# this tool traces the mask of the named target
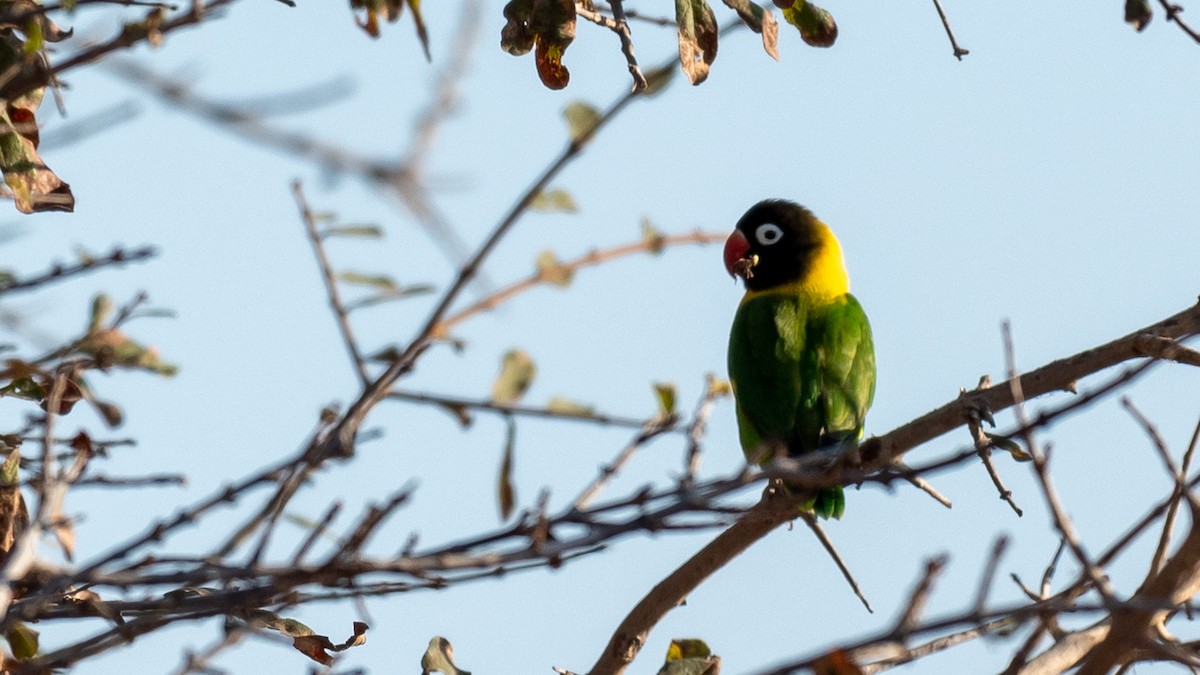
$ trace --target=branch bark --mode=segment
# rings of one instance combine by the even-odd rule
[[[1099,346],[1053,362],[1019,377],[1019,389],[1008,381],[964,395],[882,436],[869,439],[859,448],[863,469],[870,471],[885,468],[913,448],[968,423],[972,411],[982,408],[996,413],[1015,404],[1014,390],[1022,391],[1025,400],[1058,390],[1073,391],[1078,380],[1129,359],[1150,357],[1200,365],[1196,352],[1180,345],[1179,341],[1200,334],[1200,303],[1168,318]],[[706,579],[776,527],[796,516],[794,504],[780,505],[780,499],[765,499],[652,589],[629,613],[614,633],[589,675],[620,675],[636,656],[654,625]],[[1200,534],[1195,533],[1197,555],[1200,560]],[[1198,566],[1196,583],[1200,586],[1200,570]]]

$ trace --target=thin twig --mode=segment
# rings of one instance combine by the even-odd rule
[[[892,467],[896,470],[902,472],[904,479],[911,484],[924,492],[936,501],[947,508],[952,508],[953,504],[951,500],[940,492],[927,480],[901,460],[897,460],[892,463]]]
[[[608,28],[618,35],[621,45],[621,50],[626,59],[629,70],[634,82],[632,92],[639,93],[644,91],[648,88],[648,83],[635,57],[631,34],[623,4],[623,0],[610,0],[610,7],[612,14],[611,18],[597,11],[582,7],[577,7],[576,11],[578,15],[594,23]]]
[[[953,54],[957,60],[962,61],[962,57],[969,54],[969,50],[963,48],[958,45],[946,15],[942,7],[940,0],[934,0],[934,4],[951,44],[953,49]]]
[[[856,579],[846,563],[825,531],[811,513],[804,512],[800,514],[800,518],[811,530],[838,568],[843,577],[850,586],[852,590],[869,613],[875,612]]]
[[[995,541],[985,569],[980,581],[973,607],[976,612],[980,614],[984,612],[987,599],[1001,559],[1006,551],[1009,539],[1005,536],[998,536]]]
[[[342,501],[336,501],[330,505],[325,513],[315,526],[311,528],[309,534],[297,549],[292,558],[292,566],[298,566],[302,563],[305,556],[315,543],[319,536],[326,533],[330,525],[339,513],[342,507]]]
[[[1183,7],[1169,0],[1159,0],[1160,5],[1163,7],[1167,21],[1176,23],[1179,28],[1196,42],[1200,44],[1200,33],[1193,29],[1184,21],[1180,18],[1179,14],[1183,12]]]
[[[533,182],[500,220],[466,264],[461,267],[456,277],[410,344],[382,375],[371,383],[346,412],[334,430],[314,449],[320,457],[346,457],[353,454],[354,440],[360,426],[370,410],[386,397],[388,391],[400,377],[411,369],[417,357],[429,347],[435,331],[467,284],[477,275],[484,261],[526,212],[536,196],[569,164],[581,154],[589,141],[634,99],[634,93],[627,93],[619,98],[603,112],[591,128],[571,139],[563,150]]]
[[[1180,503],[1186,494],[1186,470],[1175,465],[1166,442],[1157,429],[1141,412],[1126,395],[1121,400],[1121,404],[1147,434],[1175,483],[1172,490],[1173,499],[1165,515],[1158,542],[1146,576],[1146,583],[1160,572],[1169,552],[1170,542],[1174,529]]]
[[[899,617],[891,631],[891,635],[898,637],[911,633],[919,623],[936,579],[944,569],[948,557],[942,555],[926,561],[924,573],[919,581],[910,594],[904,610]]]
[[[591,251],[574,259],[557,264],[553,269],[554,275],[572,275],[580,270],[639,253],[657,254],[665,248],[689,244],[704,245],[725,241],[727,233],[697,231],[661,237],[644,237],[636,241],[606,249]],[[434,338],[444,339],[448,337],[451,330],[468,319],[492,309],[516,296],[539,286],[551,283],[551,275],[544,271],[537,271],[529,276],[498,290],[484,298],[440,321],[433,328],[431,334]]]
[[[587,508],[590,503],[633,456],[636,452],[649,441],[674,427],[676,420],[672,418],[663,418],[648,421],[642,430],[629,444],[625,446],[609,464],[600,467],[599,474],[593,482],[584,489],[574,502],[574,508],[581,511]]]
[[[699,472],[701,455],[701,444],[707,428],[707,422],[718,399],[729,393],[728,384],[720,385],[715,376],[710,373],[705,376],[705,391],[699,402],[687,429],[688,442],[685,458],[684,476],[683,481],[687,484],[692,484]]]
[[[341,298],[334,271],[329,261],[315,218],[306,201],[300,180],[295,180],[292,184],[293,195],[302,219],[317,262],[320,269],[330,307],[335,316],[344,345],[359,376],[361,382],[364,386],[369,383],[369,376],[364,359],[358,347],[349,320],[348,312]]]
[[[107,255],[86,259],[71,265],[56,264],[47,271],[32,277],[6,282],[0,280],[0,295],[20,291],[34,290],[53,282],[63,280],[84,273],[110,266],[119,266],[127,263],[143,261],[157,255],[157,250],[151,246],[145,246],[130,250],[116,248]]]
[[[646,425],[646,419],[610,415],[585,408],[577,410],[566,408],[561,409],[517,404],[498,403],[490,399],[474,399],[398,389],[392,389],[387,395],[388,399],[442,406],[452,412],[464,424],[469,423],[469,418],[464,418],[461,411],[467,409],[491,412],[502,415],[512,415],[573,421],[591,422],[599,425],[639,429]]]

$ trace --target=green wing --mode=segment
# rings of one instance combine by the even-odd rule
[[[735,393],[741,445],[749,463],[766,464],[779,450],[795,456],[827,445],[858,439],[862,434],[866,414],[874,396],[876,363],[869,321],[857,300],[849,293],[825,305],[815,306],[798,295],[762,294],[744,301],[736,313],[729,342],[728,369]]]

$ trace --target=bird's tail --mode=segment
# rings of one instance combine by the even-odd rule
[[[814,515],[827,519],[840,519],[845,511],[845,498],[842,485],[819,489],[811,507]]]

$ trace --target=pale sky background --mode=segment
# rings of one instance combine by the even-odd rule
[[[792,198],[811,207],[841,236],[855,291],[875,326],[880,382],[867,433],[884,433],[1004,370],[1000,322],[1012,320],[1019,366],[1031,368],[1127,333],[1190,306],[1200,292],[1200,47],[1160,16],[1140,35],[1121,21],[1121,3],[946,3],[957,37],[972,54],[956,62],[931,2],[831,3],[841,36],[831,50],[811,49],[785,24],[777,64],[748,30],[724,39],[708,82],[691,88],[679,77],[663,95],[631,106],[554,184],[574,194],[580,213],[526,216],[485,265],[486,274],[499,285],[526,275],[544,248],[566,257],[636,239],[644,216],[664,231],[729,230],[745,208],[765,197]],[[453,272],[406,212],[349,177],[329,177],[305,162],[256,147],[157,101],[97,66],[70,73],[63,96],[72,121],[130,99],[140,112],[127,123],[43,156],[77,195],[76,214],[4,217],[4,265],[29,275],[80,247],[105,252],[115,243],[158,245],[157,259],[6,300],[5,310],[24,312],[38,331],[62,340],[81,330],[91,294],[102,289],[123,302],[141,288],[177,319],[136,321],[129,330],[182,368],[174,380],[127,372],[92,378],[98,392],[123,404],[128,422],[113,434],[139,440],[103,465],[108,474],[185,472],[187,489],[77,490],[67,505],[79,518],[77,556],[86,561],[172,511],[299,447],[325,405],[354,398],[358,382],[341,346],[288,185],[301,177],[313,208],[387,228],[383,242],[330,242],[335,265],[445,286]],[[931,601],[931,615],[965,609],[996,535],[1014,537],[993,593],[997,602],[1018,600],[1009,572],[1035,583],[1057,544],[1029,466],[998,458],[999,468],[1026,514],[1019,519],[999,500],[982,466],[970,465],[931,478],[956,504],[948,511],[912,488],[849,490],[846,518],[827,527],[877,610],[867,615],[805,528],[776,531],[711,579],[656,627],[630,674],[656,673],[671,637],[703,637],[736,675],[889,628],[927,557],[949,551],[950,564]],[[584,271],[569,289],[541,288],[461,327],[467,350],[432,349],[405,386],[486,398],[503,352],[519,345],[535,358],[540,373],[525,402],[565,395],[612,414],[646,417],[655,411],[650,382],[675,381],[687,411],[700,395],[705,372],[723,373],[727,329],[739,297],[715,247],[683,248]],[[338,668],[414,674],[430,636],[450,638],[460,666],[479,674],[548,673],[553,665],[586,672],[621,619],[646,591],[715,535],[635,535],[561,569],[367,601],[368,645],[346,652]],[[373,42],[355,26],[346,3],[243,0],[222,17],[121,57],[188,79],[203,94],[233,103],[345,78],[354,93],[322,109],[277,117],[277,125],[362,152],[397,157],[434,78],[406,17]],[[629,86],[615,35],[582,21],[566,58],[573,80],[566,91],[548,92],[537,79],[532,55],[516,59],[498,49],[502,2],[487,2],[460,113],[446,124],[430,162],[438,203],[466,241],[476,244],[566,141],[561,109],[578,98],[604,107]],[[316,519],[332,499],[347,501],[340,527],[409,480],[420,481],[416,497],[374,540],[374,553],[394,552],[413,531],[429,546],[499,527],[495,486],[504,422],[484,413],[468,431],[439,409],[387,403],[368,418],[385,436],[363,446],[353,463],[331,465],[291,504],[290,513]],[[1041,435],[1057,449],[1052,470],[1063,499],[1091,550],[1100,550],[1169,490],[1170,482],[1143,433],[1112,398]],[[517,431],[516,480],[521,507],[547,486],[555,506],[567,505],[633,433],[566,422],[522,419]],[[1179,453],[1200,415],[1200,372],[1165,364],[1127,392]],[[220,638],[219,619],[158,632],[77,669],[89,673],[170,672],[193,650]],[[366,350],[409,339],[429,311],[429,297],[356,312],[353,323]],[[605,494],[612,498],[679,475],[683,440],[672,436],[646,447]],[[977,642],[919,662],[919,672],[996,672],[1025,636]],[[288,647],[255,640],[215,661],[232,673],[306,673],[310,662]],[[703,476],[725,476],[741,467],[731,404],[715,409],[704,454]],[[435,67],[457,48],[460,2],[426,2]],[[303,607],[288,614],[340,641],[361,613],[349,602]],[[162,552],[203,552],[233,523],[228,510],[171,539]],[[655,65],[675,51],[673,31],[636,23],[634,37],[642,64]],[[1134,591],[1154,547],[1151,536],[1111,569],[1118,590]],[[910,460],[930,461],[970,442],[964,429],[917,449]],[[98,622],[43,626],[45,646],[104,629]],[[106,11],[82,11],[73,22],[83,34],[110,35]],[[102,431],[89,411],[79,410],[59,428]],[[0,415],[9,429],[30,406],[5,398]],[[304,531],[284,524],[277,555],[287,557]],[[48,104],[41,112],[47,143],[64,124]],[[646,13],[670,13],[670,3],[631,3]],[[735,16],[717,2],[722,25]],[[1182,638],[1198,631],[1172,624]]]

